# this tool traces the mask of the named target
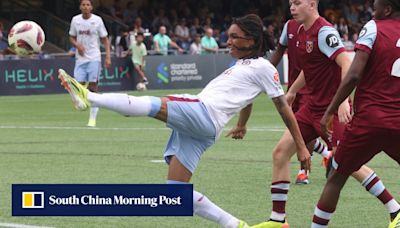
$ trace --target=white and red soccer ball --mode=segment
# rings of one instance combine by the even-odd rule
[[[39,53],[45,41],[45,35],[41,27],[36,23],[32,21],[20,21],[13,26],[9,32],[8,39],[9,47],[18,55],[24,56],[29,55],[35,53]]]

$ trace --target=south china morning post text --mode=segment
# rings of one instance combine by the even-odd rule
[[[93,205],[91,206],[100,205],[125,205],[136,206],[134,205],[142,206],[157,207],[160,205],[182,205],[182,196],[173,197],[169,197],[164,195],[160,195],[157,197],[147,197],[143,195],[136,197],[128,197],[121,195],[114,195],[114,197],[102,197],[98,195],[84,195],[80,197],[74,195],[67,197],[58,197],[52,194],[49,198],[49,205]]]
[[[12,215],[15,216],[193,216],[193,184],[85,184],[12,184]]]

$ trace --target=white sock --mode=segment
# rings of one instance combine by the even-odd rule
[[[193,203],[194,213],[199,216],[212,221],[219,223],[222,227],[227,228],[236,228],[239,224],[240,221],[236,218],[216,205],[212,202],[205,196],[197,191],[193,191]]]
[[[92,106],[104,108],[117,112],[125,116],[155,116],[159,112],[161,105],[161,99],[156,97],[143,96],[141,97],[130,96],[127,94],[122,94],[112,93],[100,94],[89,92],[88,93],[87,97]]]
[[[314,148],[313,150],[325,158],[328,158],[330,154],[330,153],[327,148],[323,143],[322,144],[318,138],[315,143]]]
[[[91,108],[90,106],[90,117],[88,118],[96,120],[97,115],[99,108],[97,107],[92,106]]]

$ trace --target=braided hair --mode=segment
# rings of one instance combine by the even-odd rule
[[[233,19],[232,24],[236,24],[245,34],[245,35],[254,38],[254,44],[248,49],[252,51],[251,52],[250,58],[259,57],[264,56],[266,52],[274,48],[274,44],[271,38],[271,36],[268,32],[263,30],[263,23],[260,17],[255,14],[249,14],[242,17],[237,18]]]

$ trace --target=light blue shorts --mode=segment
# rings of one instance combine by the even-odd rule
[[[74,72],[74,78],[79,82],[98,82],[101,71],[101,62],[97,61],[93,61],[95,62],[76,63],[75,65]]]
[[[164,151],[164,157],[167,163],[169,164],[171,156],[175,155],[178,160],[192,173],[194,172],[199,162],[201,156],[205,151],[208,148],[215,143],[216,135],[216,130],[214,125],[204,104],[199,101],[168,101],[167,105],[168,113],[167,126],[173,130]]]

